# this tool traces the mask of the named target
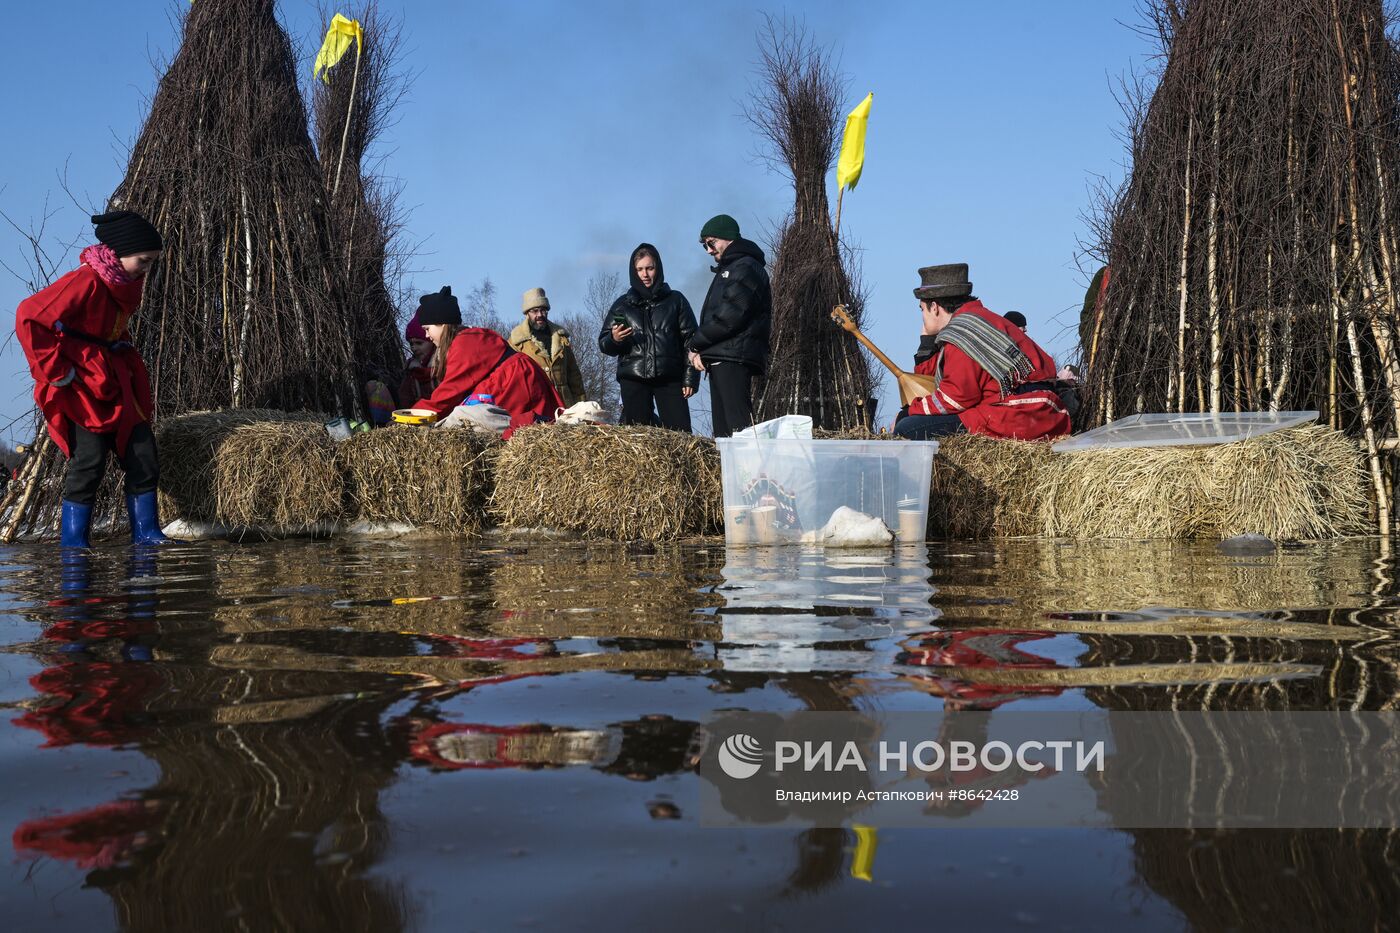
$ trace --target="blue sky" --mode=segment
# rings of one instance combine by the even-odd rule
[[[624,273],[626,257],[639,240],[658,244],[671,285],[686,292],[698,310],[710,273],[696,236],[705,218],[726,211],[761,245],[791,205],[791,186],[758,158],[762,145],[741,113],[752,79],[763,12],[799,16],[818,40],[833,47],[850,82],[849,107],[874,90],[864,177],[845,202],[842,230],[859,246],[870,294],[868,334],[897,361],[911,358],[919,320],[911,291],[921,265],[966,260],[978,294],[994,311],[1022,310],[1033,335],[1061,358],[1074,349],[1072,329],[1087,279],[1075,262],[1095,176],[1122,177],[1121,113],[1112,93],[1117,78],[1150,54],[1130,2],[872,2],[858,6],[822,0],[788,8],[743,4],[475,2],[380,0],[384,11],[402,20],[406,66],[417,74],[382,145],[385,172],[401,181],[419,292],[450,283],[460,295],[488,275],[499,287],[502,317],[515,322],[520,291],[542,284],[559,312],[579,311],[588,278],[599,271]],[[147,99],[178,40],[169,3],[122,4],[24,4],[7,11],[10,36],[22,36],[0,60],[6,122],[17,138],[6,149],[0,209],[24,227],[54,209],[47,228],[54,244],[91,231],[59,186],[60,171],[83,203],[98,207],[124,174],[126,146],[138,132]],[[0,354],[0,424],[27,413],[32,386],[13,339]],[[281,0],[281,19],[309,64],[325,28],[312,2]],[[0,259],[22,270],[26,242],[7,225],[0,232]],[[0,269],[0,303],[11,309],[27,294],[21,283]]]

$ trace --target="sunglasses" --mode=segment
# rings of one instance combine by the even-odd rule
[[[717,238],[703,238],[701,241],[702,248],[707,251],[714,247],[717,242]]]

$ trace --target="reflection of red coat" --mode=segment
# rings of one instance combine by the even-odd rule
[[[62,704],[28,711],[13,720],[14,724],[42,732],[48,740],[43,747],[55,747],[78,743],[93,745],[119,745],[135,740],[144,733],[146,727],[133,721],[133,715],[142,712],[147,698],[162,686],[162,679],[149,664],[95,662],[56,665],[30,677],[30,685],[45,695],[62,699]]]
[[[550,727],[542,725],[492,726],[481,724],[435,723],[417,733],[410,742],[410,755],[436,770],[490,769],[522,767],[542,767],[540,763],[522,761],[510,757],[511,741],[514,737],[552,731]],[[494,737],[491,757],[473,761],[453,761],[439,752],[437,742],[448,735],[458,735]]]
[[[562,402],[547,374],[525,354],[515,353],[497,332],[485,328],[464,328],[457,333],[448,350],[444,377],[430,398],[421,400],[417,407],[428,409],[444,415],[472,394],[491,395],[495,405],[508,411],[511,416],[510,426],[504,436],[508,438],[515,428],[539,422],[552,421]],[[502,362],[508,352],[512,354]]]
[[[915,414],[957,414],[968,432],[994,437],[1033,440],[1068,435],[1071,430],[1071,421],[1055,392],[1048,390],[1013,393],[1003,399],[1000,387],[990,374],[956,346],[940,344],[939,352],[916,365],[916,372],[931,376],[942,373],[939,389],[925,399],[916,400],[909,410]],[[1021,329],[975,300],[964,304],[954,316],[971,314],[986,321],[1011,338],[1031,362],[1032,370],[1024,382],[1053,382],[1056,378],[1056,369],[1052,358]]]
[[[144,833],[157,822],[157,814],[138,801],[116,801],[78,812],[27,821],[19,825],[13,833],[12,844],[17,854],[33,857],[44,855],[73,861],[79,869],[109,868],[128,857],[133,849],[140,845]]]
[[[95,433],[117,433],[118,452],[124,452],[132,428],[151,418],[153,403],[148,371],[135,348],[113,350],[73,335],[75,331],[106,342],[131,341],[127,323],[141,302],[143,279],[120,285],[107,283],[86,263],[19,304],[15,329],[36,383],[34,397],[46,419],[52,439],[66,456],[71,456],[69,426],[73,422]],[[65,378],[71,367],[77,372],[71,385],[54,385]]]

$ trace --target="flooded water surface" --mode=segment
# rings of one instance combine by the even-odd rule
[[[0,550],[0,817],[12,836],[0,891],[6,930],[134,930],[897,929],[1389,929],[1400,915],[1400,837],[1391,831],[880,830],[855,866],[859,838],[852,829],[714,829],[700,825],[695,761],[700,723],[719,710],[1391,710],[1400,694],[1395,567],[1378,542],[1348,542],[1232,557],[1209,545],[1019,543],[933,546],[865,553],[751,549],[341,541],[179,545],[151,555],[112,544],[66,559],[50,546]]]

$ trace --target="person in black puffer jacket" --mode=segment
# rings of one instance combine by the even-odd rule
[[[659,253],[650,243],[642,243],[633,251],[629,260],[630,289],[615,301],[602,324],[598,339],[602,353],[618,357],[617,375],[623,407],[621,423],[659,426],[690,433],[691,421],[688,399],[697,391],[701,374],[687,363],[686,347],[696,330],[696,318],[685,296],[667,286]]]
[[[715,275],[702,306],[699,328],[687,345],[691,366],[708,372],[710,379],[714,437],[725,437],[752,425],[752,380],[764,371],[767,364],[771,315],[771,292],[763,251],[751,241],[741,238],[738,224],[731,216],[720,214],[706,222],[700,234],[701,245],[716,259]]]

